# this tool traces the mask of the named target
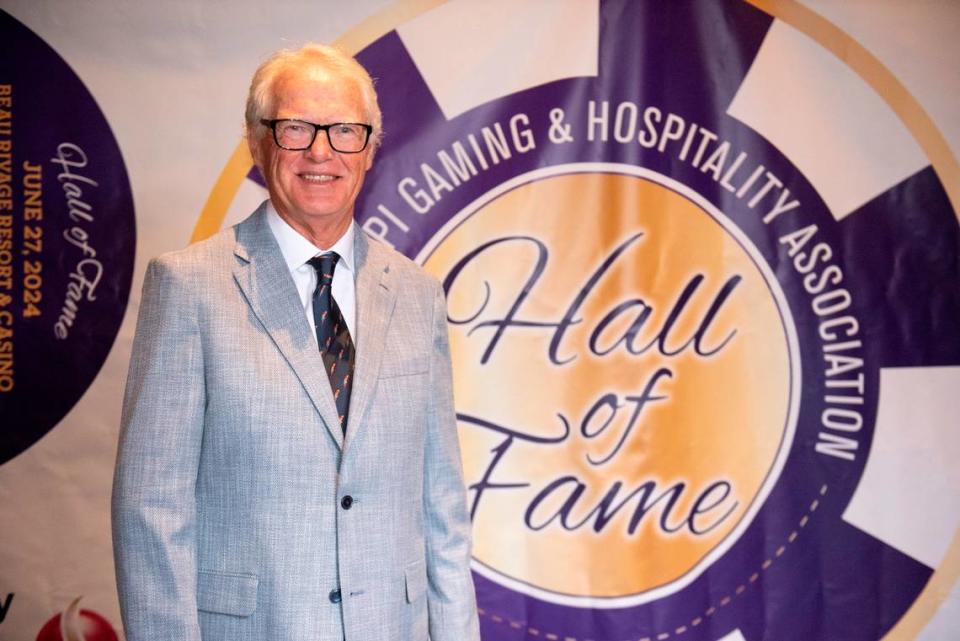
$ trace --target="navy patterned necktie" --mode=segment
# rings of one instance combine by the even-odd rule
[[[331,385],[342,430],[346,432],[351,387],[355,357],[355,349],[349,330],[338,305],[332,295],[332,286],[334,270],[340,257],[335,253],[330,252],[312,258],[307,262],[317,271],[318,281],[313,296],[313,315],[318,343],[328,377]]]

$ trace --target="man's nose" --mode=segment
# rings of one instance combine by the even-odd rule
[[[318,159],[326,159],[332,157],[335,152],[330,145],[328,136],[326,131],[322,130],[318,130],[311,146],[305,151],[311,158]]]

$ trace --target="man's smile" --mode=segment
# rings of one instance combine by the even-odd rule
[[[328,174],[306,173],[301,173],[297,175],[305,181],[313,183],[325,183],[338,180],[341,176]]]

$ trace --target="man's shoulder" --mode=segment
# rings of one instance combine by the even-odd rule
[[[150,260],[150,267],[162,271],[183,274],[219,273],[226,268],[235,261],[234,255],[237,244],[237,234],[238,224],[224,229],[205,239],[192,243],[186,247],[162,253]]]

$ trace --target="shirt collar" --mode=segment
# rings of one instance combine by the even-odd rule
[[[354,265],[354,247],[355,223],[352,219],[346,231],[329,250],[321,250],[298,232],[279,216],[272,204],[268,200],[267,207],[267,220],[269,227],[277,241],[288,269],[292,272],[304,265],[309,259],[317,255],[332,251],[339,255],[338,267],[345,266],[351,274],[355,274]]]

